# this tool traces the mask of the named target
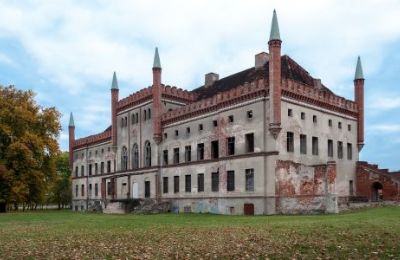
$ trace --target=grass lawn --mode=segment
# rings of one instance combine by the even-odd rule
[[[122,215],[108,215],[88,213],[76,213],[68,211],[50,211],[0,214],[0,259],[30,258],[83,258],[87,259],[166,258],[288,258],[304,259],[327,258],[347,258],[400,259],[400,207],[386,207],[361,210],[349,213],[334,215],[288,216],[258,216],[254,217],[199,214]]]

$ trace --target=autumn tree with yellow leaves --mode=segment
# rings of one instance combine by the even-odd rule
[[[54,107],[46,108],[38,105],[34,99],[34,93],[30,90],[26,91],[17,89],[13,86],[4,87],[0,85],[0,202],[14,205],[15,209],[21,204],[33,208],[43,201],[51,185],[56,177],[56,159],[59,154],[59,148],[57,138],[61,129],[60,122],[60,114]]]

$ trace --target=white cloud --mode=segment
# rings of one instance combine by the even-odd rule
[[[390,96],[385,96],[383,97],[373,97],[369,106],[374,111],[379,111],[381,112],[394,109],[399,109],[400,107],[400,96],[394,96],[388,97]]]
[[[377,125],[372,125],[369,127],[369,131],[376,133],[374,134],[391,133],[400,133],[400,124],[375,124]]]
[[[0,52],[0,63],[2,63],[13,67],[17,66],[17,65],[13,59],[12,59],[8,56]]]

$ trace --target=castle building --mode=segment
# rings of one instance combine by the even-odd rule
[[[97,205],[104,207],[113,201],[135,198],[170,202],[174,212],[207,212],[223,214],[278,214],[312,212],[338,212],[338,205],[347,198],[356,194],[356,170],[359,154],[364,144],[364,79],[360,57],[357,61],[354,83],[355,100],[349,100],[334,94],[318,79],[313,77],[289,56],[281,54],[281,40],[276,12],[274,11],[267,51],[255,55],[255,63],[253,67],[220,79],[217,73],[206,73],[204,85],[190,91],[162,84],[162,70],[158,50],[155,50],[152,85],[120,100],[116,74],[114,72],[111,88],[111,126],[101,133],[75,140],[75,124],[71,113],[69,128],[70,165],[73,177],[73,210],[86,210]]]

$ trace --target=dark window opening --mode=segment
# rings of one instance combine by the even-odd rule
[[[97,198],[98,194],[98,185],[96,182],[95,187],[95,195]]]
[[[177,130],[175,130],[175,136],[179,136],[179,131]]]
[[[232,115],[231,114],[228,118],[229,123],[233,123],[234,121],[234,116]]]
[[[317,116],[315,115],[313,115],[313,123],[317,123]]]
[[[204,143],[201,143],[197,145],[197,160],[204,160]]]
[[[218,126],[218,121],[217,120],[213,120],[213,126],[216,127]]]
[[[352,160],[352,145],[351,143],[347,143],[347,158],[348,160]]]
[[[303,112],[301,112],[301,119],[304,120],[305,120],[305,113]]]
[[[293,132],[287,132],[287,152],[294,152],[294,136]]]
[[[185,192],[191,192],[191,175],[185,175]]]
[[[293,110],[292,109],[288,109],[288,117],[292,117],[293,115]]]
[[[145,181],[145,198],[150,198],[150,181]]]
[[[348,131],[351,131],[351,126],[352,125],[348,124]]]
[[[185,162],[191,162],[191,146],[185,146]]]
[[[89,176],[93,175],[92,174],[92,164],[89,164]]]
[[[110,173],[111,171],[111,161],[107,161],[107,173]]]
[[[250,133],[245,135],[246,148],[246,152],[254,152],[254,133]]]
[[[338,144],[337,151],[337,155],[339,159],[342,159],[343,157],[343,143],[340,141],[338,141],[337,146]]]
[[[235,176],[234,171],[227,171],[227,191],[234,191],[235,189]]]
[[[186,133],[189,134],[190,134],[190,127],[187,127],[186,129]]]
[[[245,190],[248,191],[254,191],[254,169],[246,169],[245,172]]]
[[[174,176],[174,193],[179,193],[179,176]]]
[[[333,140],[329,139],[328,140],[328,157],[333,157]]]
[[[318,155],[318,137],[312,137],[312,155]]]
[[[211,144],[211,158],[214,159],[218,158],[219,156],[219,142],[217,141],[212,141]]]
[[[212,186],[211,188],[212,192],[218,192],[219,190],[219,173],[217,172],[213,172],[211,175]]]
[[[341,129],[342,129],[342,123],[340,122],[338,122],[338,128]]]
[[[204,192],[204,174],[200,173],[202,174],[198,174],[197,178],[198,182],[198,192]]]
[[[164,150],[163,153],[163,163],[164,165],[168,165],[168,150]]]
[[[173,151],[173,160],[174,164],[178,164],[179,162],[179,148],[174,148]]]
[[[331,127],[332,127],[332,120],[330,118],[328,121],[328,126]]]
[[[302,134],[300,134],[300,153],[303,154],[307,154],[307,136]]]
[[[199,124],[199,131],[202,131],[203,129],[203,124]]]
[[[146,141],[145,144],[145,165],[146,167],[150,167],[151,165],[151,145],[149,141]]]
[[[227,155],[234,155],[235,153],[235,137],[228,137],[227,140]]]
[[[248,119],[252,119],[253,117],[253,112],[254,111],[251,110],[247,111],[247,117]]]
[[[168,177],[163,177],[163,193],[168,193]]]

